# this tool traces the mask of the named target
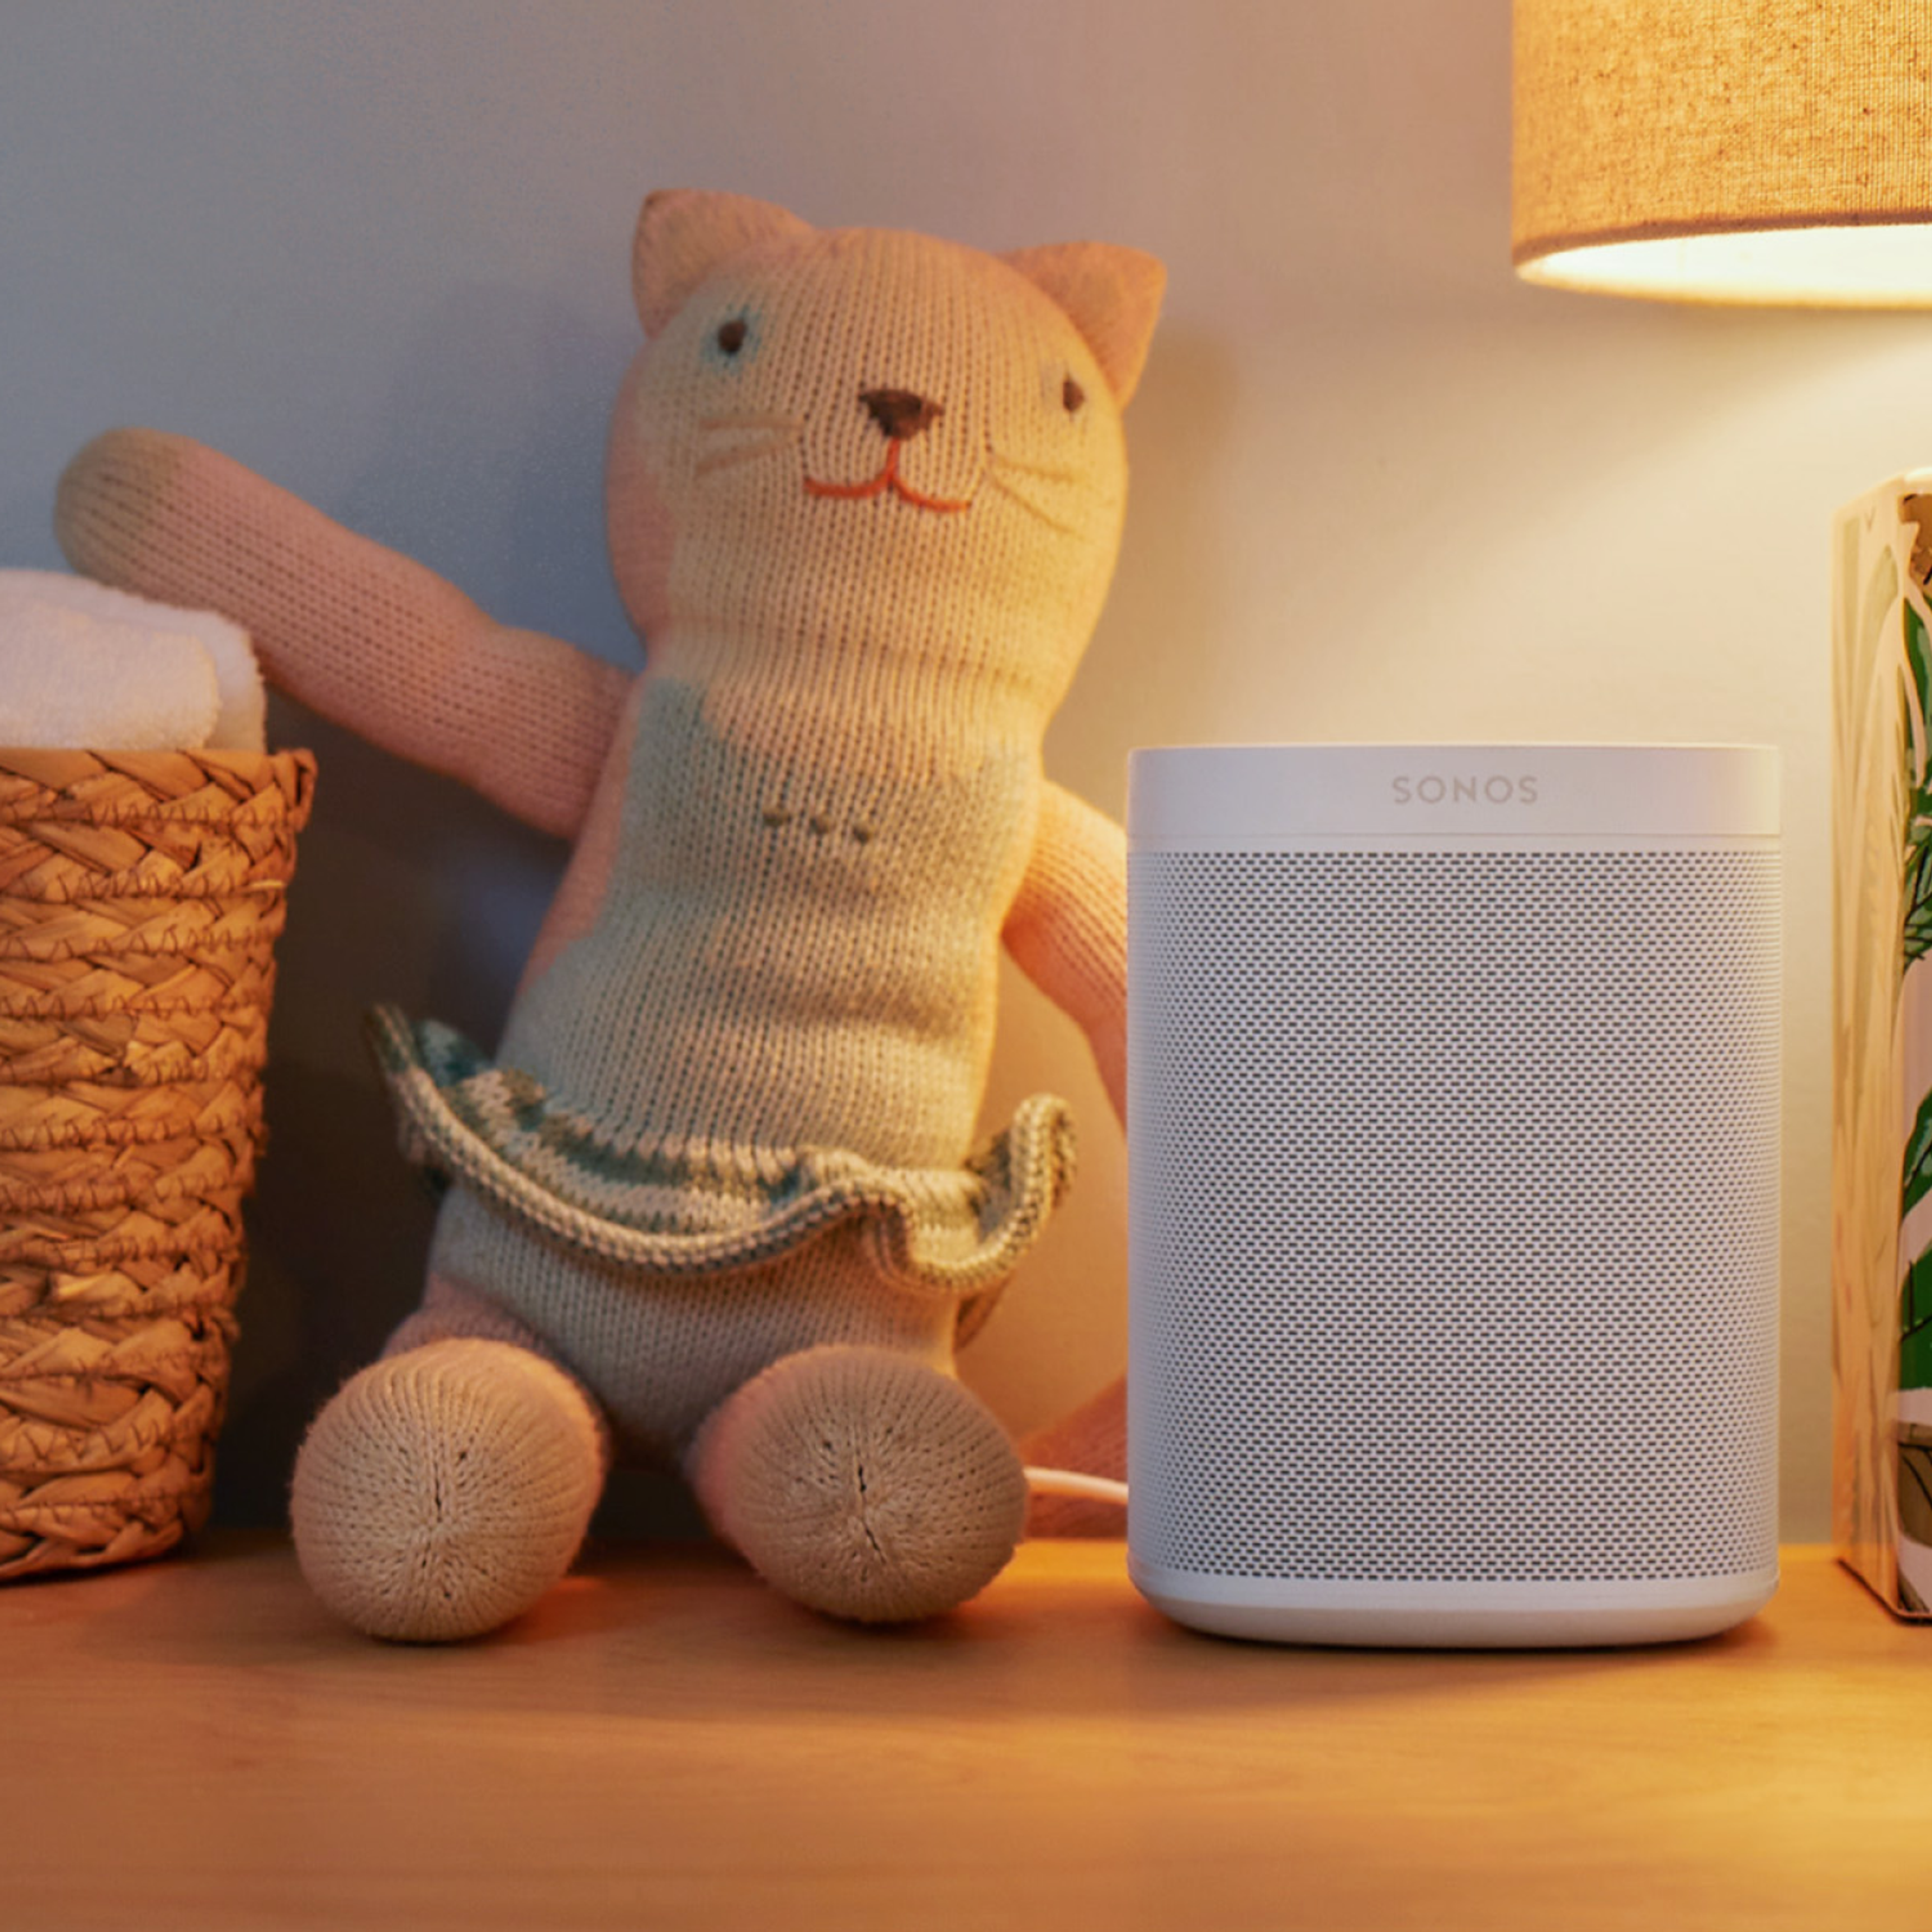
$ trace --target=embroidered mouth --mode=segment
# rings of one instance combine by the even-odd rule
[[[887,442],[884,464],[878,472],[869,480],[854,484],[821,482],[807,476],[804,480],[806,493],[817,497],[846,501],[866,500],[890,494],[916,508],[945,514],[963,512],[971,507],[971,500],[949,500],[928,494],[909,484],[898,472],[901,442],[897,438]]]

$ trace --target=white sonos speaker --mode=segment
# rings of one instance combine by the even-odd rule
[[[1234,1636],[1345,1645],[1543,1646],[1653,1642],[1709,1634],[1748,1617],[1775,1588],[1781,890],[1776,752],[1760,747],[1298,746],[1154,749],[1133,754],[1130,795],[1130,1574],[1150,1601],[1180,1622]]]

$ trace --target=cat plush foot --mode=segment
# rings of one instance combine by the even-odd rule
[[[602,1484],[598,1426],[585,1394],[561,1370],[528,1350],[503,1342],[464,1339],[439,1340],[374,1364],[355,1376],[319,1414],[298,1456],[291,1501],[297,1554],[308,1582],[328,1608],[370,1636],[405,1641],[446,1641],[485,1634],[529,1609],[565,1574],[578,1550]]]
[[[704,1424],[686,1462],[698,1495],[714,1526],[776,1587],[802,1604],[832,1616],[868,1623],[911,1621],[950,1610],[984,1587],[1009,1561],[1024,1526],[1027,1490],[1019,1461],[1002,1428],[978,1400],[954,1380],[916,1360],[883,1349],[832,1346],[783,1358],[729,1397]]]

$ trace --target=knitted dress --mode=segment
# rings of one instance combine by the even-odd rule
[[[415,1156],[456,1182],[440,1216],[430,1270],[512,1314],[585,1382],[630,1444],[675,1456],[715,1405],[775,1359],[824,1342],[875,1343],[947,1365],[962,1302],[989,1296],[1036,1237],[1070,1174],[1072,1138],[1061,1102],[1039,1096],[976,1158],[970,1144],[990,1053],[1000,926],[1025,872],[1042,784],[1037,751],[995,751],[974,772],[932,782],[808,770],[733,746],[707,726],[694,686],[648,673],[626,716],[633,720],[616,850],[595,924],[555,957],[518,1002],[495,1064],[444,1028],[378,1015],[374,1036]]]

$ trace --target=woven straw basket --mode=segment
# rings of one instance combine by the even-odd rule
[[[262,1143],[261,1084],[274,968],[297,832],[309,812],[314,764],[307,753],[0,752],[0,1579],[123,1562],[165,1551],[206,1517],[244,1257],[241,1208]]]

